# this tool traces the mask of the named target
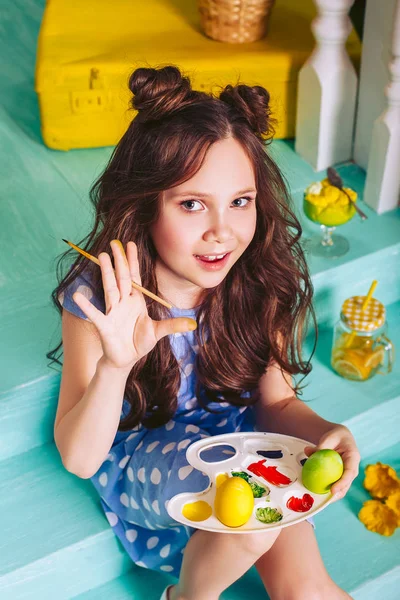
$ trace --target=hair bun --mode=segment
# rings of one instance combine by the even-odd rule
[[[129,81],[129,87],[134,96],[131,102],[132,107],[144,115],[147,120],[157,120],[178,109],[182,108],[190,98],[192,93],[190,81],[188,78],[183,76],[178,68],[173,66],[167,66],[159,69],[149,68],[138,68],[132,74]]]
[[[270,96],[267,90],[260,86],[236,85],[238,86],[227,85],[221,93],[219,97],[222,101],[236,109],[247,121],[254,132],[260,137],[272,137],[274,133],[274,121],[271,117],[271,110],[269,104],[270,100]]]

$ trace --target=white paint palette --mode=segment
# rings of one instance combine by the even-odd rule
[[[209,476],[210,482],[208,489],[198,493],[182,493],[175,496],[169,501],[167,508],[169,515],[178,522],[188,526],[209,531],[233,533],[250,533],[290,526],[309,518],[324,509],[332,500],[332,494],[313,494],[302,485],[301,473],[303,464],[307,457],[304,453],[304,447],[314,445],[302,439],[274,433],[250,432],[240,432],[215,436],[197,441],[188,447],[186,455],[189,464]],[[257,489],[257,494],[262,493],[258,486],[266,489],[260,497],[254,497],[254,508],[250,519],[243,525],[235,528],[224,525],[215,515],[214,503],[217,486],[216,481],[218,476],[222,474],[232,477],[232,472],[240,472],[242,478],[247,479],[253,489]],[[203,501],[212,508],[212,515],[201,521],[190,520],[183,515],[182,510],[187,504]],[[266,508],[274,509],[282,515],[280,521],[267,523],[259,521],[257,514],[269,512],[257,510]],[[207,453],[219,453],[219,460],[205,461]],[[306,512],[298,512],[292,509],[304,505],[308,506]],[[312,506],[308,509],[312,497]],[[268,473],[268,480],[263,476]]]

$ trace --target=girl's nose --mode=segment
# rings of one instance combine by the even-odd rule
[[[219,243],[224,243],[234,237],[232,229],[229,223],[225,220],[219,219],[212,223],[203,235],[203,239],[208,242],[212,242],[215,241]]]

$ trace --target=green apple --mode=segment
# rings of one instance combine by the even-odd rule
[[[307,459],[302,468],[302,482],[305,488],[314,493],[319,494],[329,493],[331,485],[340,479],[343,473],[344,468],[342,459],[339,453],[330,449],[323,449],[315,452]]]

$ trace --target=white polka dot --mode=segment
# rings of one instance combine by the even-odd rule
[[[138,534],[137,530],[133,529],[128,529],[130,530],[126,530],[125,534],[128,541],[132,543],[135,541],[138,535]]]
[[[81,293],[82,294],[88,299],[90,300],[93,296],[93,292],[88,286],[84,285],[79,285],[76,291]]]
[[[160,555],[162,558],[166,558],[169,555],[171,546],[169,545],[171,544],[167,544],[167,545],[163,547],[160,551]]]
[[[159,538],[156,536],[152,536],[154,537],[150,537],[147,541],[147,545],[146,543],[148,549],[153,549],[159,542]]]
[[[199,350],[199,345],[193,345],[192,347],[193,351],[197,354]]]
[[[200,431],[199,427],[195,425],[190,424],[186,426],[185,431],[187,433],[192,432],[196,434],[197,433]]]
[[[134,481],[134,473],[132,467],[129,466],[127,470],[127,475],[129,480],[132,482]]]
[[[129,461],[129,460],[131,457],[130,455],[126,455],[119,463],[119,467],[122,468],[124,468]]]
[[[167,572],[171,572],[173,571],[173,567],[169,565],[162,565],[161,567],[160,565],[160,570]]]
[[[112,527],[116,525],[118,521],[118,518],[116,514],[112,512],[107,512],[105,513],[109,523]]]
[[[139,506],[133,497],[130,497],[130,501],[131,507],[135,509],[139,509]]]
[[[239,413],[242,413],[249,407],[245,406],[243,408],[242,406],[239,410]]]
[[[159,469],[157,468],[153,468],[150,478],[152,483],[156,485],[160,483],[161,479],[161,473]]]
[[[138,445],[137,445],[135,450],[139,450],[143,445],[143,439],[141,442],[140,441]]]
[[[146,453],[151,453],[153,450],[160,442],[158,440],[148,445],[148,447],[146,449]]]
[[[192,416],[196,411],[194,410],[192,410],[187,413],[183,415],[186,418]]]
[[[60,294],[58,296],[58,300],[61,305],[65,304],[64,303],[64,299],[65,295],[64,292],[60,292]]]
[[[135,433],[131,433],[127,438],[126,441],[129,441],[138,435],[138,432],[133,432]]]
[[[124,506],[129,507],[129,498],[127,494],[126,493],[122,493],[120,497],[120,501]]]
[[[191,442],[191,440],[189,439],[185,439],[178,443],[178,449],[179,451],[186,448]]]
[[[167,478],[169,479],[171,474],[171,469],[170,471],[169,469]]]
[[[222,420],[217,424],[216,423],[216,427],[224,427],[227,423],[227,418],[226,418]]]
[[[140,567],[147,568],[147,565],[142,561],[137,561],[135,564]]]
[[[192,363],[190,363],[186,365],[184,369],[184,373],[187,377],[192,373],[194,366],[194,364]]]
[[[147,528],[151,530],[153,530],[156,528],[152,525],[151,525],[147,519],[145,519],[144,522]]]
[[[114,457],[115,458],[113,454],[111,453],[109,453],[106,458],[105,461],[112,461],[110,462],[114,461]]]
[[[144,508],[149,511],[150,511],[150,506],[148,502],[144,497],[142,500]]]
[[[196,406],[197,402],[197,398],[195,397],[191,399],[187,401],[186,400],[185,407],[187,409],[192,409]]]
[[[200,420],[203,420],[208,417],[210,413],[206,412],[205,411],[204,416],[203,414],[200,418]]]
[[[105,473],[105,472],[101,474],[99,478],[99,482],[101,486],[106,487],[106,486],[108,482],[108,478],[107,473]]]
[[[180,468],[178,472],[178,476],[180,480],[182,480],[186,479],[189,474],[193,471],[193,466],[189,465]]]
[[[161,514],[160,511],[159,504],[157,500],[155,500],[151,505],[155,513],[159,515]]]
[[[172,442],[168,444],[163,448],[162,453],[165,454],[171,451],[176,445],[176,443],[174,442]]]
[[[172,421],[170,421],[165,425],[165,429],[168,431],[172,430],[174,428],[175,424],[175,422],[171,420]]]
[[[221,402],[220,405],[220,407],[225,408],[229,407],[229,403],[227,402]]]
[[[200,434],[200,438],[203,439],[209,437],[207,434]]]
[[[138,479],[141,483],[145,483],[145,471],[144,467],[141,467],[138,471],[137,475]]]

